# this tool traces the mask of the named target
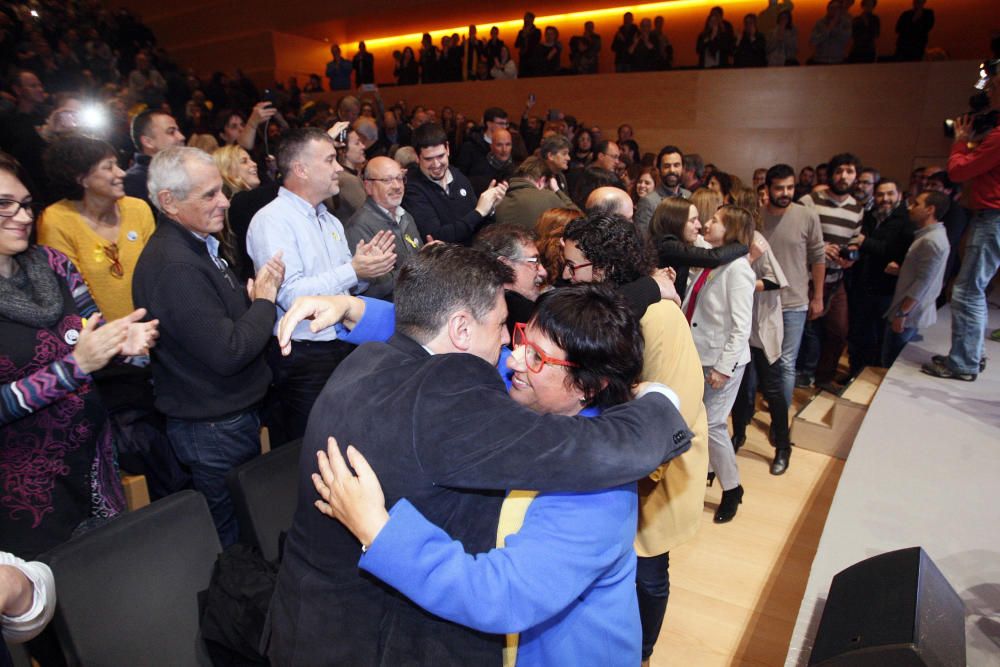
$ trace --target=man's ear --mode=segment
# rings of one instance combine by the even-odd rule
[[[451,314],[448,319],[447,326],[447,331],[450,343],[455,350],[462,352],[468,351],[471,348],[473,335],[472,327],[473,319],[470,312],[460,309]]]
[[[160,204],[161,210],[170,217],[175,217],[178,209],[178,202],[173,193],[168,190],[162,190],[154,194],[156,199]]]

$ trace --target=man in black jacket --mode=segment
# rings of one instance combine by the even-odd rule
[[[503,109],[496,107],[487,108],[483,115],[483,131],[473,133],[462,143],[455,165],[474,185],[477,195],[487,189],[489,183],[495,179],[494,175],[497,171],[490,163],[489,157],[493,145],[494,137],[498,130],[506,130],[509,123],[507,114]],[[510,160],[510,153],[508,149],[506,160]]]
[[[468,243],[506,193],[506,183],[491,185],[477,199],[469,179],[457,169],[449,166],[449,148],[446,132],[436,123],[426,123],[413,132],[413,145],[418,157],[417,162],[410,166],[403,206],[414,217],[421,236],[452,243]]]
[[[496,368],[501,346],[508,341],[503,286],[513,280],[509,267],[482,252],[446,243],[424,248],[402,268],[395,287],[395,335],[386,343],[364,344],[339,365],[317,401],[309,422],[300,461],[299,501],[270,609],[269,655],[273,665],[427,666],[500,666],[502,638],[461,627],[427,613],[402,596],[358,572],[357,563],[362,547],[346,528],[317,511],[311,475],[317,471],[316,452],[326,448],[328,435],[359,448],[379,475],[389,507],[403,496],[474,554],[493,548],[504,491],[509,488],[570,491],[604,488],[644,477],[663,460],[680,454],[690,446],[690,433],[675,406],[665,395],[647,395],[592,419],[537,414],[510,399]]]
[[[176,147],[160,151],[152,160],[149,171],[150,194],[161,216],[156,230],[139,257],[133,278],[133,302],[147,309],[149,318],[160,320],[160,340],[151,357],[157,409],[166,415],[168,436],[179,460],[191,468],[195,488],[206,496],[223,547],[236,542],[238,529],[224,478],[230,470],[260,454],[258,409],[272,378],[263,354],[271,335],[276,313],[274,302],[285,271],[279,254],[269,260],[247,286],[242,285],[218,254],[219,243],[213,235],[222,230],[228,205],[218,168],[210,156],[196,148]]]
[[[889,307],[893,297],[899,269],[913,240],[914,228],[905,206],[901,205],[901,193],[898,183],[891,179],[882,179],[875,188],[873,209],[865,213],[862,224],[862,242],[859,248],[859,259],[851,271],[848,302],[849,316],[848,347],[851,377],[857,376],[865,366],[879,366],[885,325],[880,319]]]

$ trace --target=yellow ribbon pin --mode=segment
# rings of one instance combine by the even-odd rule
[[[417,241],[408,234],[404,234],[404,240],[408,243],[414,248],[417,248]]]

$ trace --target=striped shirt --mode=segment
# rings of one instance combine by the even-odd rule
[[[798,202],[814,210],[819,214],[824,243],[841,245],[849,243],[860,231],[865,208],[849,195],[841,202],[834,200],[827,190],[820,190],[804,195]],[[835,262],[827,259],[826,284],[839,282],[843,277],[843,269]]]

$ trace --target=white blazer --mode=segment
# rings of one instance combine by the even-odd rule
[[[754,272],[745,256],[713,270],[699,293],[691,320],[691,331],[702,365],[711,367],[723,375],[732,376],[736,368],[748,363],[751,359],[749,346],[756,279]],[[683,312],[687,312],[696,278],[692,277],[682,308]]]

